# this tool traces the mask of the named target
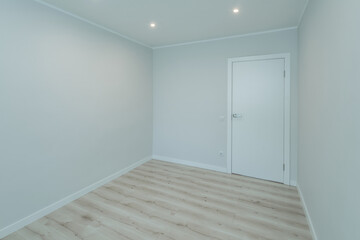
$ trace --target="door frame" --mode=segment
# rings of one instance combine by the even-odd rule
[[[290,185],[290,124],[290,116],[291,112],[290,101],[291,101],[290,94],[291,79],[290,64],[290,53],[283,53],[281,54],[274,54],[268,55],[254,56],[231,58],[228,59],[228,88],[227,111],[227,171],[230,175],[232,172],[232,103],[233,95],[232,97],[233,83],[233,64],[236,62],[243,62],[261,60],[284,59],[285,65],[285,73],[284,106],[284,160],[285,168],[284,173],[283,184]]]

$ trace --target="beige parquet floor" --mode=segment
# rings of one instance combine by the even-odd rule
[[[296,188],[276,183],[235,175],[226,174],[159,161],[152,160],[111,182],[8,236],[4,240],[116,240],[128,239],[145,240],[193,240],[211,239],[224,240],[236,239],[243,240],[310,240],[311,236]]]

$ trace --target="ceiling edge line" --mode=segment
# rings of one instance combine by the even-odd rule
[[[306,0],[306,2],[303,10],[298,21],[298,26],[299,28],[301,24],[304,16],[309,4],[309,0]]]
[[[41,0],[33,0],[33,1],[38,3],[55,10],[72,17],[77,19],[81,21],[101,29],[105,31],[109,32],[122,38],[142,46],[145,47],[152,49],[152,47],[146,44],[136,40],[132,38],[122,34],[116,31],[96,23],[79,16],[75,14],[69,12],[53,5],[48,3]]]
[[[176,44],[172,44],[154,47],[151,48],[154,50],[165,48],[175,47],[189,45],[204,43],[209,42],[224,40],[236,38],[240,38],[254,36],[260,35],[273,33],[285,31],[294,30],[298,28],[298,26],[293,26],[295,27],[292,27],[276,29],[265,31],[256,32],[244,34],[235,35],[224,37],[207,39],[203,40],[193,41],[180,43]]]

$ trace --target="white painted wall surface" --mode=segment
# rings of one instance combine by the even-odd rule
[[[291,178],[292,182],[296,181],[297,147],[297,30],[284,31],[245,37],[159,49],[154,50],[154,131],[153,152],[155,156],[190,161],[196,164],[213,166],[217,168],[226,168],[227,130],[226,126],[227,100],[227,58],[284,53],[291,53],[291,163],[292,167]],[[218,155],[219,151],[224,151],[223,157]],[[226,116],[222,121],[220,116]]]
[[[28,0],[1,0],[0,5],[0,229],[81,189],[130,165],[152,153],[152,50],[135,44],[56,11]]]
[[[360,190],[359,186],[360,180],[360,81],[360,16],[358,12],[360,8],[360,2],[356,0],[310,0],[299,31],[299,146],[299,157],[298,180],[315,231],[319,240],[349,240],[360,239]]]

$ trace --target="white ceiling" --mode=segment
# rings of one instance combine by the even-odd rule
[[[147,46],[154,47],[225,37],[292,27],[298,26],[301,17],[306,6],[307,0],[44,0],[39,2],[45,2],[62,10],[97,24],[142,43]],[[149,24],[152,21],[157,23],[156,29],[150,29]],[[239,14],[235,15],[231,10],[237,6],[240,10]]]

